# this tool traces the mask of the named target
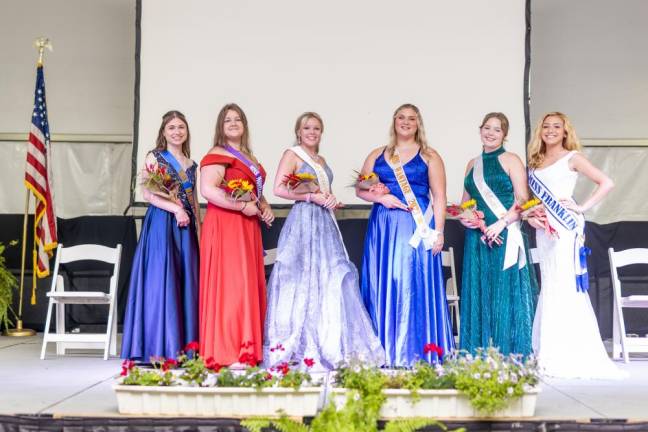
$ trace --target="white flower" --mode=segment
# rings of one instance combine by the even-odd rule
[[[486,379],[490,379],[491,378],[491,374],[489,372],[485,372],[487,373],[484,373],[483,377]]]
[[[514,388],[512,387],[508,387],[507,389],[507,393],[510,395],[512,395],[514,391]]]
[[[472,376],[476,379],[480,379],[481,378],[481,374],[480,373],[476,373]]]

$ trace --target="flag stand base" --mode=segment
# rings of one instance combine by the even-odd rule
[[[22,320],[18,320],[17,325],[15,329],[8,329],[3,332],[3,336],[16,337],[27,337],[36,335],[35,331],[31,329],[27,329],[23,328]]]

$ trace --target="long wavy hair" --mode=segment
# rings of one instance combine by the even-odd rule
[[[479,128],[480,130],[486,124],[489,119],[494,118],[500,120],[501,125],[501,129],[503,133],[503,143],[506,138],[508,134],[509,128],[509,121],[505,114],[498,112],[491,112],[486,114],[483,119]]]
[[[545,114],[537,124],[530,142],[527,147],[528,163],[528,168],[536,168],[542,165],[546,152],[546,145],[541,137],[543,125],[546,119],[552,116],[560,118],[563,123],[566,134],[563,138],[562,147],[569,151],[576,150],[581,150],[582,147],[579,141],[572,123],[566,115],[560,112],[551,112],[546,114]]]
[[[422,153],[427,153],[430,149],[426,136],[422,117],[419,108],[409,102],[398,107],[395,111],[392,117],[392,124],[390,128],[390,139],[386,149],[387,153],[390,157],[393,155],[397,142],[397,136],[395,128],[395,121],[400,111],[407,108],[411,109],[416,113],[417,121],[417,130],[414,138],[416,142],[420,147]]]
[[[182,153],[188,158],[190,158],[190,133],[188,123],[184,115],[180,112],[175,110],[171,110],[164,114],[162,118],[162,122],[160,127],[156,141],[156,150],[167,150],[167,142],[164,136],[164,131],[167,124],[172,120],[177,118],[181,120],[185,125],[187,133],[186,139],[182,145]]]
[[[314,112],[305,112],[299,116],[296,121],[294,130],[296,139],[296,145],[301,145],[300,140],[299,133],[301,129],[308,120],[312,119],[316,119],[320,124],[322,134],[324,131],[324,126],[323,121],[320,115]],[[319,153],[319,143],[316,148],[316,152]]]
[[[242,109],[236,103],[230,103],[223,106],[218,115],[215,130],[213,144],[214,147],[218,147],[225,148],[227,144],[224,129],[225,119],[228,111],[235,111],[240,117],[243,124],[244,130],[241,140],[240,148],[242,152],[254,159],[254,156],[250,147],[250,137],[247,117]]]

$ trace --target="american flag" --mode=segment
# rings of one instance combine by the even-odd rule
[[[57,245],[56,219],[54,211],[54,206],[50,181],[51,177],[51,170],[49,162],[50,138],[47,115],[43,66],[39,63],[37,70],[34,105],[28,142],[24,185],[35,195],[36,203],[34,237],[34,287],[36,277],[42,278],[49,275],[49,259]],[[32,304],[35,303],[35,296],[32,292]]]

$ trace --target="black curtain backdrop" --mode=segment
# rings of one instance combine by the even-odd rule
[[[592,253],[588,258],[588,267],[591,287],[589,292],[603,338],[610,338],[612,334],[612,292],[608,254],[609,247],[619,250],[640,247],[648,248],[648,222],[620,222],[604,225],[586,223],[586,245],[592,249]],[[119,286],[118,310],[121,324],[126,302],[129,276],[136,243],[135,218],[126,216],[87,216],[78,218],[58,220],[59,241],[68,246],[86,243],[95,243],[113,247],[119,242],[123,247]],[[28,258],[25,285],[25,302],[23,306],[23,319],[26,327],[42,331],[46,315],[47,300],[45,294],[50,289],[51,279],[47,278],[38,281],[37,306],[29,305],[31,285],[31,245],[28,249]],[[71,283],[72,289],[83,290],[107,289],[110,271],[97,263],[84,262],[63,268],[65,278]],[[367,219],[345,219],[338,222],[351,260],[361,272]],[[66,318],[68,326],[81,328],[85,331],[105,325],[107,311],[97,306],[74,305]],[[621,269],[620,276],[625,294],[648,293],[648,266],[637,265]],[[455,220],[447,220],[445,232],[446,248],[450,246],[454,248],[458,285],[460,288],[463,256],[464,228]],[[0,241],[7,243],[22,236],[22,215],[0,215]],[[627,333],[642,335],[648,334],[648,315],[641,309],[625,311]],[[284,218],[278,218],[271,228],[263,228],[263,242],[266,249],[276,248]],[[6,249],[7,265],[18,277],[20,272],[20,245]],[[29,229],[28,245],[33,244],[32,229]],[[527,230],[532,245],[535,241],[532,232]],[[273,266],[266,266],[266,272],[268,277]],[[17,294],[13,305],[17,308]],[[30,227],[33,222],[30,217]]]

